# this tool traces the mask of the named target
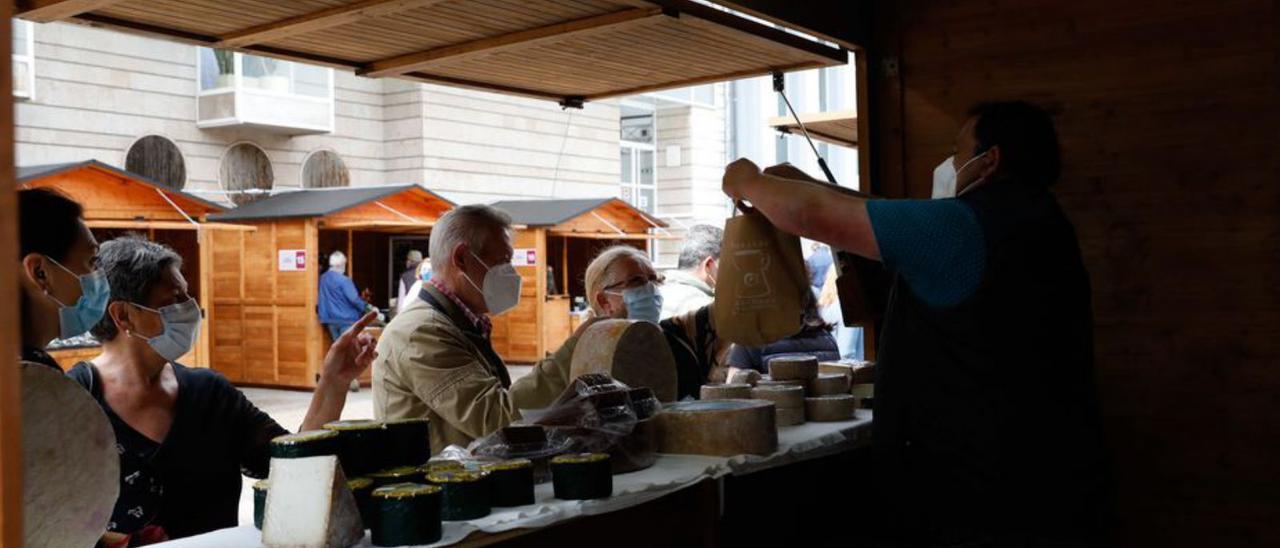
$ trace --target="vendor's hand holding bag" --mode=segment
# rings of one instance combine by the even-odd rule
[[[726,221],[713,307],[715,329],[720,338],[745,346],[761,346],[800,332],[805,301],[809,298],[809,282],[798,237],[783,232],[774,227],[764,215],[738,202],[735,207],[743,212]]]

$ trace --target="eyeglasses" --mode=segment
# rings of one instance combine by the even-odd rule
[[[665,277],[659,273],[652,276],[648,276],[638,275],[616,283],[605,286],[603,290],[607,292],[619,293],[626,290],[635,288],[651,282],[660,287],[665,282]]]

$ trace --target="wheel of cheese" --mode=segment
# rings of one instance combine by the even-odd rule
[[[671,404],[654,418],[658,427],[659,446],[662,453],[709,455],[716,456],[731,456],[743,454],[770,455],[777,449],[777,436],[775,422],[775,407],[772,402],[755,400],[716,400],[712,401],[687,401]]]
[[[751,393],[752,387],[748,384],[708,384],[702,386],[700,392],[700,399],[705,400],[738,399],[751,399]]]
[[[652,322],[627,320],[602,320],[587,327],[578,340],[571,360],[570,379],[575,379],[585,374],[603,373],[632,387],[646,387],[652,389],[659,401],[670,402],[677,398],[677,371],[674,357],[660,328]]]
[[[780,356],[770,359],[768,363],[771,380],[795,380],[808,381],[814,379],[818,373],[818,362],[815,357],[803,355],[792,355],[788,356]]]
[[[854,384],[869,384],[874,383],[875,369],[875,362],[862,362],[852,367],[852,377],[851,382]]]
[[[119,460],[114,432],[104,412],[87,390],[61,372],[41,364],[23,363],[21,367],[23,478],[23,529],[26,547],[93,546],[105,532],[118,494],[120,481]]]
[[[806,422],[805,408],[778,408],[776,411],[776,418],[777,426],[781,427],[786,426],[792,426],[802,424]]]
[[[774,403],[777,408],[794,409],[804,409],[804,390],[796,386],[758,386],[751,391],[751,399],[762,400],[766,400]]]
[[[857,400],[854,396],[845,394],[805,398],[805,409],[807,420],[817,422],[832,422],[849,420],[853,418]]]
[[[808,387],[808,382],[803,380],[777,380],[773,379],[768,376],[764,376],[755,386],[796,386],[804,389]]]
[[[751,369],[738,370],[728,379],[728,383],[733,384],[746,384],[754,387],[761,380],[762,376],[758,371]]]
[[[868,384],[855,384],[851,386],[850,393],[858,399],[861,400],[865,398],[870,398],[874,397],[874,384]]]
[[[810,381],[807,387],[806,395],[811,397],[841,394],[847,394],[849,390],[849,377],[843,374],[835,373],[820,373],[818,377]]]

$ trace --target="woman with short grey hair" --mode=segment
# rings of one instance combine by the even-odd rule
[[[98,261],[112,288],[106,314],[90,332],[103,343],[103,352],[95,359],[77,364],[68,374],[87,389],[104,409],[115,431],[120,458],[121,490],[104,541],[107,546],[137,545],[194,535],[237,525],[242,473],[262,479],[268,472],[270,439],[288,432],[215,371],[184,366],[177,362],[191,352],[198,337],[204,313],[191,295],[182,272],[182,258],[166,246],[135,236],[125,236],[102,244]],[[373,318],[370,313],[338,339],[327,353],[319,383],[301,429],[308,430],[339,418],[345,403],[347,384],[369,366],[375,354],[372,340],[360,331]]]

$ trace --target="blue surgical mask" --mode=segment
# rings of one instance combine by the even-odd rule
[[[99,322],[105,313],[110,296],[110,289],[108,281],[102,271],[96,269],[88,274],[78,275],[51,257],[45,256],[52,263],[77,278],[81,287],[81,294],[78,300],[70,306],[60,301],[51,293],[46,290],[45,294],[59,306],[60,338],[65,339],[78,336],[88,331]]]
[[[190,352],[198,336],[203,315],[196,300],[190,298],[185,301],[155,309],[134,303],[130,303],[139,308],[159,315],[163,323],[163,330],[158,336],[146,337],[130,332],[130,335],[146,340],[153,350],[168,361],[173,362]]]
[[[646,321],[657,324],[660,320],[663,297],[659,292],[656,284],[648,282],[642,285],[624,290],[621,294],[626,305],[629,319]]]

